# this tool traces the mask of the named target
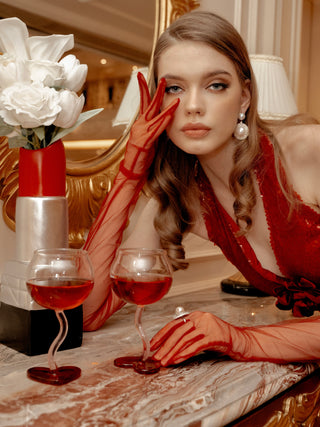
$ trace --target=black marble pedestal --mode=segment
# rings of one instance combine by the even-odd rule
[[[59,328],[59,323],[54,311],[45,309],[41,310],[27,310],[0,302],[0,342],[7,346],[30,356],[47,353],[52,342],[58,334]],[[74,309],[64,311],[68,320],[68,333],[59,350],[75,348],[81,346],[82,342],[83,316],[82,305]]]

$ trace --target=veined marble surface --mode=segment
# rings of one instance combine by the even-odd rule
[[[56,360],[58,365],[77,365],[83,370],[79,379],[63,386],[48,386],[31,381],[26,376],[26,370],[33,366],[47,366],[46,355],[28,357],[0,344],[0,427],[25,426],[48,427],[52,425],[66,427],[139,426],[189,426],[216,427],[224,425],[247,413],[299,381],[318,367],[315,363],[279,365],[266,362],[237,362],[208,353],[199,356],[180,366],[161,369],[159,373],[147,376],[141,375],[130,369],[117,368],[113,364],[114,358],[121,355],[142,353],[142,347],[134,325],[134,306],[127,305],[111,317],[99,331],[85,333],[82,347],[58,352]],[[274,297],[261,298],[234,296],[221,292],[219,286],[209,290],[169,297],[145,308],[143,323],[149,337],[173,317],[176,306],[181,305],[188,311],[197,310],[213,312],[225,320],[240,325],[273,323],[292,317],[289,313],[274,308]]]

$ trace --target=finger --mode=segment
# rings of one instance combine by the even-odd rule
[[[167,364],[163,366],[166,366],[172,364],[177,364],[182,362],[206,350],[207,348],[207,344],[205,340],[204,341],[205,335],[199,335],[199,340],[195,340],[190,343],[186,344],[181,350],[171,357],[171,359],[165,360],[162,362]]]
[[[204,334],[200,334],[195,328],[188,333],[183,336],[182,339],[165,354],[161,357],[160,362],[163,366],[167,366],[175,362],[173,360],[183,357],[183,352],[191,346],[192,346],[192,356],[199,353],[202,346],[201,342],[204,338]]]
[[[180,343],[182,339],[184,343],[186,339],[185,336],[189,333],[195,330],[193,323],[189,321],[180,324],[180,326],[173,331],[175,332],[168,334],[166,340],[162,340],[161,344],[156,353],[152,357],[157,360],[161,360],[165,357],[175,349],[179,349],[178,343]]]
[[[183,319],[178,319],[178,321],[176,320],[172,321],[165,326],[159,331],[156,334],[151,340],[150,343],[150,351],[154,351],[161,345],[180,327],[186,324]]]
[[[149,124],[148,129],[150,129],[156,124],[166,117],[169,116],[171,120],[180,102],[180,99],[176,99],[167,107],[157,115],[149,121]]]
[[[165,91],[166,87],[166,83],[165,79],[161,79],[159,82],[157,89],[153,98],[147,110],[145,111],[146,115],[145,114],[146,120],[151,120],[155,115],[159,113],[160,108],[162,104]]]
[[[147,83],[145,79],[143,74],[140,72],[138,72],[137,77],[139,86],[140,96],[140,114],[143,114],[147,109],[151,101],[151,99]]]
[[[167,116],[163,117],[161,121],[152,124],[151,129],[152,130],[148,129],[148,141],[153,141],[155,140],[164,132],[174,116]]]
[[[209,350],[217,354],[224,354],[228,355],[231,350],[231,345],[227,343],[221,342],[209,343],[207,338],[206,340],[206,335],[202,335],[202,340],[198,342],[196,341],[190,343],[183,348],[170,359],[172,360],[167,361],[167,364],[176,364],[188,359],[206,350]]]
[[[150,140],[154,140],[160,136],[162,132],[166,130],[167,127],[173,118],[173,114],[177,107],[179,103],[178,99],[174,101],[173,105],[171,105],[169,110],[166,111],[166,114],[163,115],[161,114],[157,116],[152,120],[150,122],[148,129],[149,136],[148,141]]]

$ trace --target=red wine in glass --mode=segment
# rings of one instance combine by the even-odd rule
[[[73,366],[66,366],[58,367],[55,362],[55,355],[67,335],[68,325],[66,317],[63,310],[71,309],[81,305],[90,293],[93,287],[93,271],[87,252],[83,250],[63,248],[59,249],[44,249],[35,251],[28,268],[28,272],[27,287],[32,297],[37,303],[45,308],[54,310],[60,325],[59,333],[51,345],[48,352],[48,367],[35,367],[28,369],[27,375],[30,379],[47,384],[58,385],[63,385],[78,378],[81,374],[80,368]]]
[[[82,303],[89,295],[93,287],[93,281],[91,280],[72,278],[66,280],[64,279],[59,279],[53,278],[46,280],[40,280],[34,279],[27,282],[27,287],[32,297],[37,303],[45,308],[55,310],[68,310],[76,307],[82,304]]]
[[[143,306],[154,303],[161,299],[167,294],[171,286],[172,278],[167,276],[160,278],[156,276],[154,277],[147,277],[136,280],[114,276],[112,279],[113,283],[113,289],[117,295],[119,297],[125,301],[136,305]]]
[[[135,316],[135,325],[142,340],[144,350],[142,356],[126,356],[115,359],[114,364],[119,367],[133,367],[137,372],[145,374],[150,374],[158,372],[160,368],[160,363],[155,361],[150,358],[150,345],[142,326],[141,318],[145,306],[157,302],[167,294],[171,286],[172,280],[172,269],[165,250],[160,249],[119,249],[111,269],[111,277],[113,284],[113,291],[123,300],[137,305]]]

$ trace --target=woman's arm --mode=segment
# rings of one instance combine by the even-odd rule
[[[303,201],[314,206],[320,206],[320,188],[319,184],[320,176],[320,124],[313,124],[311,125],[299,125],[286,127],[276,134],[284,159],[284,163],[287,177],[293,188]]]
[[[236,327],[218,318],[211,313],[193,312],[187,316],[170,322],[151,339],[151,351],[157,350],[153,357],[161,362],[163,366],[179,363],[205,350],[217,351],[239,361],[268,361],[278,363],[285,363],[320,359],[320,316],[312,318],[287,321],[272,325],[252,327]]]
[[[170,122],[179,102],[174,102],[159,114],[165,89],[165,80],[160,81],[155,96],[151,102],[147,85],[142,74],[138,73],[138,78],[140,90],[140,115],[132,127],[124,158],[120,165],[119,171],[114,181],[112,188],[103,203],[96,219],[90,230],[84,247],[89,253],[94,269],[94,288],[84,304],[84,330],[94,330],[102,326],[107,318],[124,304],[112,291],[109,271],[117,249],[121,242],[124,229],[127,224],[128,218],[139,196],[141,190],[146,180],[147,174],[154,155],[154,143]]]

